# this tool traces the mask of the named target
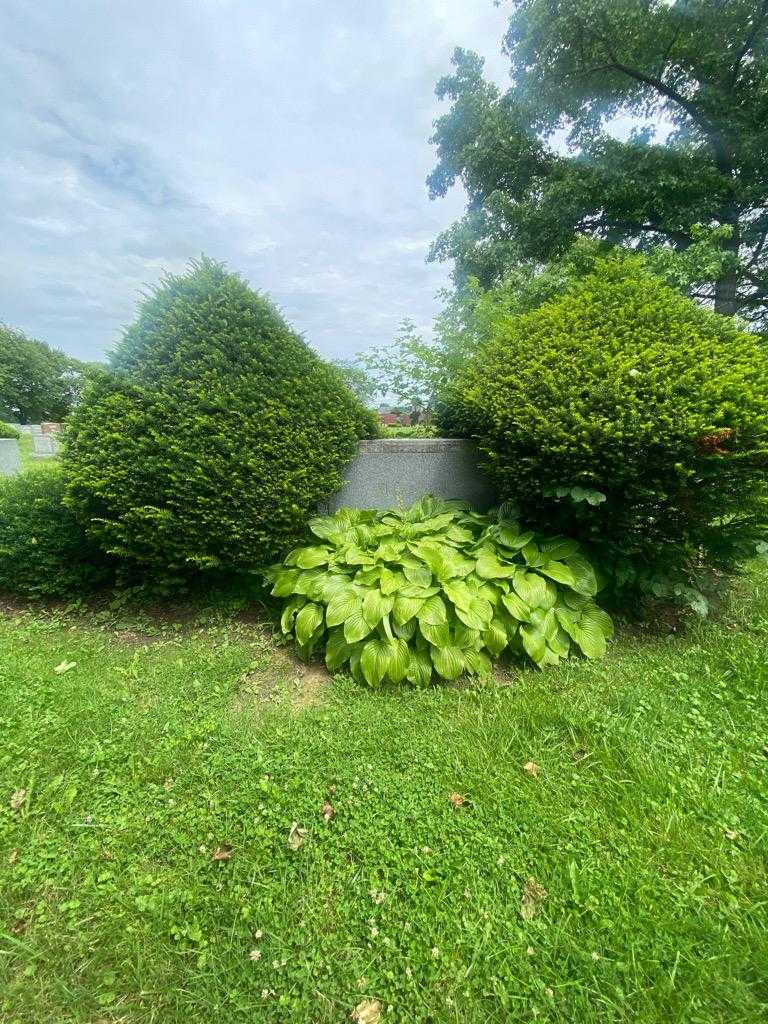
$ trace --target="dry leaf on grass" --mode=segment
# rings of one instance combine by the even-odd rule
[[[62,674],[67,672],[73,669],[77,666],[77,662],[71,662],[64,660],[58,665],[53,669],[56,674]]]
[[[534,761],[529,761],[523,766],[523,770],[532,777],[537,778],[539,775],[541,769]]]
[[[10,802],[10,806],[13,811],[18,811],[27,799],[27,790],[23,788],[17,790],[11,795]]]
[[[11,850],[8,860],[8,862],[11,866],[15,864],[18,858],[18,850],[15,848]]]
[[[327,822],[335,815],[335,811],[333,806],[330,802],[326,801],[323,806],[322,813],[323,819]]]
[[[454,809],[458,809],[466,804],[466,797],[461,794],[454,792],[449,797],[449,801]]]
[[[299,828],[297,822],[293,822],[290,828],[287,843],[288,847],[292,850],[298,850],[305,840],[308,833],[306,829]]]
[[[522,918],[527,921],[532,920],[538,912],[542,903],[547,899],[548,893],[546,889],[538,883],[531,877],[526,882],[523,888],[521,900],[520,913]]]
[[[378,1024],[381,1016],[382,1008],[382,1004],[377,1000],[364,1000],[355,1008],[351,1015],[352,1020],[360,1024]]]
[[[227,861],[231,859],[233,855],[232,847],[227,844],[220,844],[214,851],[211,857],[211,861]]]

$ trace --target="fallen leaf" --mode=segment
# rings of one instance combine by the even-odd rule
[[[292,850],[297,850],[304,842],[308,833],[306,829],[299,828],[297,822],[293,822],[290,828],[287,843],[288,847]]]
[[[220,844],[214,851],[211,857],[211,861],[227,861],[231,859],[233,854],[232,847],[227,844]]]
[[[19,810],[27,798],[27,790],[23,788],[17,790],[11,795],[10,802],[10,806],[13,811]]]
[[[323,819],[327,822],[335,815],[335,811],[333,806],[330,802],[326,801],[323,806],[323,812],[322,810]]]
[[[739,832],[735,830],[729,829],[725,829],[725,835],[729,840],[734,841],[739,837]]]
[[[12,923],[11,930],[14,935],[18,935],[23,934],[26,929],[28,925],[28,921],[23,918],[18,918]]]
[[[532,920],[538,912],[542,903],[548,898],[548,892],[538,883],[533,878],[529,878],[524,885],[522,893],[520,912],[522,918],[527,921]]]
[[[523,766],[523,770],[532,777],[537,778],[540,772],[540,768],[534,761],[529,761]]]
[[[449,797],[449,801],[455,810],[465,805],[466,801],[466,797],[454,791]]]
[[[62,674],[67,672],[73,669],[77,666],[77,662],[69,662],[65,660],[58,665],[53,669],[56,674]]]
[[[12,865],[16,863],[18,858],[18,851],[15,847],[10,853],[8,860],[8,864]]]
[[[355,1009],[351,1015],[352,1019],[359,1024],[378,1024],[381,1016],[382,1004],[377,1000],[363,1000]]]
[[[585,748],[578,748],[571,752],[571,759],[578,763],[588,757],[590,752]]]

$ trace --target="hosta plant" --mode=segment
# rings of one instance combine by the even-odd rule
[[[452,681],[463,673],[480,676],[489,672],[492,659],[506,651],[527,656],[539,666],[555,664],[574,648],[590,658],[602,656],[612,629],[611,619],[592,600],[598,588],[595,572],[574,541],[560,537],[540,537],[520,526],[504,508],[492,515],[478,514],[463,503],[441,501],[427,496],[408,509],[394,509],[384,512],[341,509],[334,516],[314,518],[309,525],[318,543],[293,549],[282,564],[269,570],[273,595],[285,600],[281,621],[283,633],[294,635],[304,657],[324,649],[327,668],[337,671],[347,664],[354,677],[375,687],[385,680],[427,685],[435,675]]]

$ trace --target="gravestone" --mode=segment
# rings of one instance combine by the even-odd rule
[[[347,468],[345,486],[330,498],[324,510],[333,512],[342,507],[386,509],[399,504],[410,505],[427,493],[445,499],[465,500],[478,510],[486,510],[495,502],[494,490],[479,468],[476,448],[471,441],[460,439],[428,438],[394,438],[361,441],[358,455]]]
[[[54,456],[58,453],[59,446],[54,434],[33,432],[32,436],[33,440],[33,456],[39,458],[46,458]]]
[[[0,476],[13,476],[20,472],[22,468],[18,440],[0,438]]]

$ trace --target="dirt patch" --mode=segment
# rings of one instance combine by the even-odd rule
[[[235,711],[251,710],[257,713],[269,702],[286,701],[296,712],[321,705],[332,679],[324,667],[316,663],[306,664],[285,650],[276,650],[271,653],[264,665],[255,667],[243,676],[235,698]]]

